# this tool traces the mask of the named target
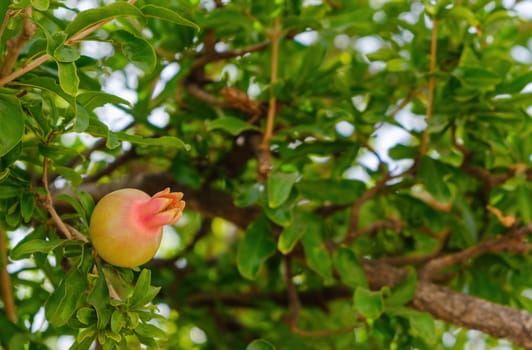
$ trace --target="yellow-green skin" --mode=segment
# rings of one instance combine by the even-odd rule
[[[163,225],[176,223],[180,216],[185,204],[181,199],[183,193],[170,193],[168,188],[151,197],[142,191],[127,188],[115,191],[108,194],[101,199],[95,207],[91,217],[89,231],[93,246],[100,257],[111,264],[122,267],[135,267],[146,263],[154,256],[158,249],[161,241]]]

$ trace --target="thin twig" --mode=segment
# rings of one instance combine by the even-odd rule
[[[351,217],[347,235],[341,244],[347,244],[352,241],[361,236],[361,234],[358,229],[359,223],[360,212],[362,207],[368,200],[372,198],[379,193],[386,183],[390,178],[389,174],[381,179],[373,186],[364,192],[352,206],[351,211]]]
[[[450,266],[478,256],[490,252],[510,251],[519,254],[526,254],[532,249],[532,245],[526,242],[525,235],[532,232],[532,223],[518,229],[516,228],[507,234],[494,239],[488,239],[474,246],[468,248],[456,253],[446,255],[429,261],[420,272],[421,278],[428,280],[437,272],[442,270]]]
[[[427,102],[426,117],[427,125],[422,136],[422,139],[420,147],[420,158],[426,153],[429,136],[429,125],[428,125],[433,113],[433,106],[434,92],[436,80],[435,76],[436,64],[437,43],[438,27],[438,20],[435,18],[433,18],[432,34],[431,39],[430,63],[429,72],[430,76],[428,84],[428,93]]]
[[[40,56],[34,60],[25,65],[21,68],[13,72],[8,75],[1,78],[0,79],[0,87],[3,86],[19,77],[32,70],[36,68],[50,59],[52,57],[48,54],[42,54],[44,55]]]
[[[17,319],[16,310],[12,287],[10,276],[7,270],[8,259],[7,246],[5,238],[5,232],[0,230],[0,250],[1,258],[0,281],[0,288],[1,298],[4,305],[4,310],[8,319],[15,324]]]
[[[116,158],[114,162],[110,163],[109,165],[95,173],[87,176],[83,179],[83,183],[97,182],[101,178],[112,173],[115,170],[124,164],[138,156],[137,152],[136,152],[135,148],[131,148],[131,149],[122,154]]]
[[[300,336],[309,337],[322,337],[349,332],[353,330],[357,325],[346,326],[334,329],[312,330],[304,330],[299,328],[298,324],[301,306],[297,290],[292,278],[291,259],[289,255],[284,257],[283,261],[283,265],[285,277],[285,285],[286,283],[290,314],[288,320],[288,324],[292,333]]]
[[[287,288],[287,292],[289,303],[290,315],[288,321],[288,323],[291,329],[297,328],[297,324],[299,319],[299,315],[301,304],[298,296],[296,287],[293,281],[293,278],[291,264],[291,257],[288,255],[283,258],[283,266],[285,278],[285,283]]]
[[[276,112],[276,98],[274,90],[277,81],[279,53],[279,41],[281,33],[280,30],[280,18],[276,17],[274,21],[273,30],[271,34],[272,51],[271,66],[270,91],[270,95],[268,107],[268,111],[266,125],[264,131],[262,143],[259,147],[259,161],[258,174],[261,179],[266,179],[271,168],[270,138],[272,137],[275,120]]]
[[[53,199],[51,193],[49,189],[48,180],[48,171],[49,159],[45,157],[43,161],[43,168],[42,181],[46,192],[46,196],[43,202],[43,205],[50,214],[54,222],[59,229],[67,239],[73,239],[73,235],[62,220],[56,211],[53,204]]]

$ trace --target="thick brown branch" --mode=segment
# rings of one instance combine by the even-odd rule
[[[423,281],[418,281],[416,292],[411,304],[418,310],[428,312],[435,318],[469,329],[476,329],[498,338],[505,338],[526,349],[532,349],[532,314],[526,312],[490,302],[476,297],[463,294],[435,284]],[[398,269],[385,264],[373,262],[365,260],[364,265],[372,289],[378,289],[384,286],[392,286],[403,280],[408,272],[404,269]]]
[[[522,347],[528,350],[532,349],[532,315],[527,312],[496,304],[477,298],[452,291],[452,290],[430,283],[418,283],[416,294],[413,301],[413,305],[417,310],[429,312],[433,317],[470,329],[476,329],[498,338],[505,338]]]

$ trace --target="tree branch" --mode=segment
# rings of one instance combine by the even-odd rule
[[[421,311],[429,312],[433,317],[455,325],[471,329],[476,329],[498,338],[505,338],[528,350],[532,349],[532,314],[524,311],[497,304],[472,296],[466,295],[432,283],[420,280],[417,285],[416,293],[412,301],[412,306]],[[364,265],[369,282],[373,289],[379,289],[385,286],[392,287],[404,279],[408,272],[404,269],[400,269],[381,263],[365,260]]]
[[[7,270],[8,258],[8,249],[5,237],[6,233],[0,229],[0,253],[1,257],[0,276],[0,291],[1,299],[4,305],[4,310],[8,319],[15,324],[17,320],[16,311],[15,301],[14,299],[10,275]]]
[[[450,266],[489,252],[496,253],[494,252],[508,251],[524,255],[532,249],[532,246],[526,242],[525,235],[532,232],[532,222],[526,226],[519,228],[520,229],[515,228],[507,234],[494,239],[488,239],[478,244],[456,253],[447,255],[431,260],[424,266],[420,272],[420,277],[423,279],[430,280],[434,275],[436,273]]]
[[[16,63],[20,53],[26,44],[36,32],[37,28],[35,24],[31,20],[32,9],[33,8],[29,7],[24,10],[24,15],[23,19],[22,30],[18,36],[14,39],[12,39],[7,42],[7,46],[8,50],[2,65],[0,69],[0,77],[4,77],[10,73]],[[7,21],[10,16],[9,10],[5,17],[4,22],[2,25],[2,34],[5,27],[4,24],[7,25],[6,21]]]
[[[277,81],[279,57],[279,40],[281,35],[280,28],[280,18],[276,17],[274,21],[273,28],[271,35],[272,49],[271,66],[270,89],[270,94],[266,125],[264,129],[262,142],[259,147],[258,162],[258,173],[259,179],[264,180],[267,178],[271,169],[271,161],[270,140],[272,136],[276,113],[276,101],[277,101],[274,89]]]
[[[429,136],[429,127],[428,123],[432,116],[433,112],[433,102],[435,85],[436,79],[434,74],[436,69],[436,58],[437,44],[438,26],[438,22],[437,18],[433,18],[431,38],[430,64],[429,71],[430,76],[428,84],[428,91],[427,102],[426,117],[427,125],[423,133],[420,148],[420,158],[426,153],[427,149],[428,142]]]

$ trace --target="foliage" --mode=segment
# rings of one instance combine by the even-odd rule
[[[466,343],[481,342],[494,347],[505,337],[517,346],[532,347],[531,330],[513,325],[532,318],[530,235],[532,231],[532,149],[530,24],[519,10],[500,1],[360,1],[356,0],[212,1],[183,0],[95,1],[93,9],[81,10],[81,1],[18,0],[0,5],[3,22],[0,32],[0,234],[1,275],[0,344],[2,348],[54,348],[59,337],[71,335],[74,349],[87,349],[96,342],[100,348],[231,349],[382,349],[462,349]],[[181,221],[167,231],[157,259],[138,269],[116,268],[94,255],[87,229],[95,200],[119,187],[138,187],[152,194],[168,186],[184,192],[187,208]],[[468,329],[479,329],[490,335],[471,337]],[[501,316],[487,318],[476,305]],[[427,290],[437,290],[445,297],[437,298]]]

